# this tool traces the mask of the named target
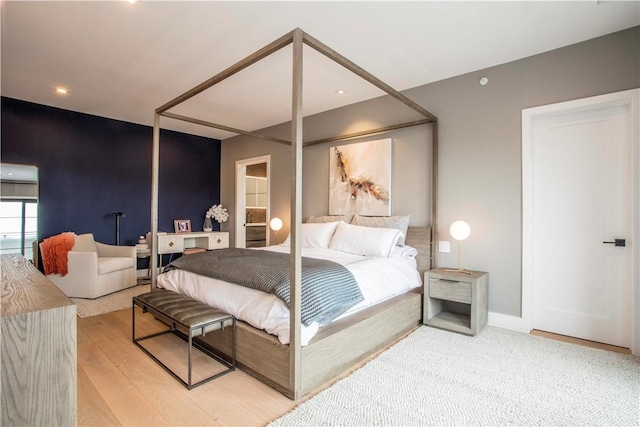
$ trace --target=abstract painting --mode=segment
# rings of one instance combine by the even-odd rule
[[[351,213],[374,216],[389,216],[391,212],[391,197],[392,139],[379,140],[332,147],[330,149],[329,198],[329,215],[340,215]]]

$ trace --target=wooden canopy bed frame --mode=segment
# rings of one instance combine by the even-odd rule
[[[437,136],[438,132],[437,118],[419,105],[303,31],[297,28],[268,45],[155,110],[154,120],[152,166],[151,233],[152,243],[151,270],[152,289],[157,288],[157,251],[160,121],[161,116],[184,121],[291,146],[291,206],[290,271],[291,275],[290,300],[290,341],[288,345],[281,344],[277,338],[240,321],[237,325],[237,364],[256,377],[292,399],[296,399],[315,389],[420,324],[422,297],[420,289],[399,296],[335,322],[320,330],[307,346],[301,347],[301,273],[302,173],[302,147],[386,132],[412,126],[431,124],[433,151],[432,202],[432,227],[410,227],[406,242],[418,250],[418,269],[421,275],[435,263],[433,246],[435,241],[436,219]],[[314,49],[366,80],[424,117],[419,120],[319,140],[303,142],[302,87],[303,43]],[[167,111],[290,44],[293,46],[292,113],[290,141],[175,114]],[[230,354],[230,349],[220,340],[208,342],[219,353]]]

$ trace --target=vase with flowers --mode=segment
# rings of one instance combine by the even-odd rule
[[[216,205],[214,204],[206,213],[203,227],[203,231],[209,232],[213,230],[212,219],[213,218],[219,223],[225,222],[228,220],[229,216],[227,209],[222,207],[222,205]]]

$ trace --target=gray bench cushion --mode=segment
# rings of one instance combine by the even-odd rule
[[[232,316],[224,312],[215,309],[199,301],[194,300],[187,296],[174,292],[163,289],[158,289],[132,298],[142,305],[155,310],[178,323],[190,329],[194,329],[215,322],[228,318],[230,320],[222,322],[224,326],[230,326],[232,323]]]
[[[133,297],[132,322],[132,338],[133,342],[189,390],[199,385],[235,370],[236,358],[236,331],[235,318],[231,315],[213,308],[201,302],[194,300],[187,296],[174,292],[162,289],[157,289],[148,293]],[[139,342],[162,335],[177,332],[181,332],[187,336],[188,350],[187,380],[182,378]],[[228,362],[192,339],[197,336],[226,327],[231,326],[233,330],[232,339],[232,361]],[[192,380],[192,347],[195,347],[208,356],[217,361],[228,369],[217,373],[194,384]],[[171,329],[136,338],[136,314],[135,305],[141,307],[143,311],[152,313],[155,317],[168,325]]]

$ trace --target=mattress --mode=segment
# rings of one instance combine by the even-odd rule
[[[286,304],[275,295],[182,270],[175,269],[159,275],[157,281],[159,287],[184,294],[218,309],[234,315],[238,319],[277,337],[282,344],[288,344],[290,336],[289,310]],[[403,245],[389,257],[366,257],[324,248],[302,248],[302,256],[330,260],[345,266],[353,275],[365,299],[334,320],[340,319],[407,292],[422,285],[421,279],[416,267],[415,250]],[[312,322],[309,326],[301,325],[301,345],[306,346],[319,329],[319,325]],[[283,245],[278,245],[259,249],[287,253],[290,247]]]

